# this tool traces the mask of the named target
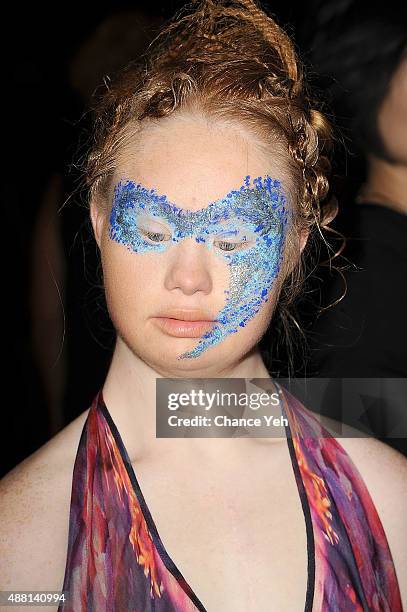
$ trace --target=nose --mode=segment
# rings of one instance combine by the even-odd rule
[[[165,278],[165,285],[166,289],[171,291],[177,289],[181,290],[186,295],[192,295],[199,291],[205,294],[209,294],[212,289],[212,279],[209,269],[210,269],[209,260],[210,254],[204,244],[197,243],[195,238],[186,238],[171,249],[170,259]]]

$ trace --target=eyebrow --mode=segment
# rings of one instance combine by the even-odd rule
[[[140,183],[136,183],[132,180],[123,177],[115,186],[114,191],[114,195],[118,194],[123,187],[128,191],[141,191],[143,196],[150,199],[152,198],[158,203],[167,207],[188,212],[198,213],[217,206],[224,201],[230,199],[235,196],[240,196],[247,192],[256,193],[267,191],[272,196],[272,190],[280,199],[282,195],[285,202],[286,197],[280,181],[277,179],[272,179],[268,174],[264,177],[257,177],[252,180],[253,186],[249,184],[250,175],[245,177],[244,183],[240,189],[234,189],[230,191],[224,196],[212,201],[206,206],[194,211],[188,208],[182,208],[169,200],[166,195],[158,193],[155,188],[149,189],[145,187]],[[240,219],[234,211],[230,213],[230,218]],[[266,184],[263,186],[263,179]]]

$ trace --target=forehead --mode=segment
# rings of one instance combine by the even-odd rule
[[[202,209],[210,203],[224,197],[231,191],[241,187],[247,174],[252,177],[269,175],[281,182],[283,190],[287,182],[287,178],[282,170],[284,167],[283,156],[277,147],[270,147],[270,153],[266,153],[251,134],[241,126],[212,121],[199,115],[187,115],[162,119],[144,124],[140,132],[130,134],[118,157],[113,180],[113,187],[125,179],[134,181],[165,196],[179,207],[194,210]]]

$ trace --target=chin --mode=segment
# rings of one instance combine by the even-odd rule
[[[232,364],[230,358],[233,352],[226,350],[224,346],[217,345],[207,349],[197,357],[179,359],[178,357],[183,353],[191,350],[196,347],[196,342],[188,341],[184,340],[180,342],[173,341],[163,344],[155,350],[151,347],[142,354],[138,353],[139,357],[162,376],[170,378],[179,378],[192,376],[198,378],[206,377],[206,378],[222,376],[220,369],[224,370],[224,368]],[[240,355],[235,355],[233,362],[239,360]]]
[[[196,357],[179,358],[183,353],[191,351],[199,344],[199,338],[181,338],[171,337],[151,329],[143,327],[142,322],[131,328],[127,326],[119,334],[127,348],[138,358],[154,370],[161,376],[168,378],[181,378],[185,377],[208,378],[227,377],[226,371],[233,369],[255,346],[258,335],[256,330],[251,330],[251,334],[231,334],[220,342],[209,347]],[[138,333],[134,335],[134,329],[139,329]]]

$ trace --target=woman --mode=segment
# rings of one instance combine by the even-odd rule
[[[95,145],[90,154],[87,171],[91,220],[100,253],[109,312],[118,334],[108,376],[90,408],[2,480],[3,504],[1,527],[4,543],[1,589],[63,590],[67,597],[53,607],[59,610],[234,610],[402,610],[400,592],[406,594],[402,509],[405,504],[406,461],[400,454],[373,439],[350,438],[339,441],[328,437],[311,413],[280,387],[281,414],[289,419],[280,436],[242,439],[158,438],[155,434],[156,378],[270,378],[257,344],[273,321],[277,300],[282,309],[296,290],[302,250],[332,218],[332,209],[326,205],[330,128],[324,116],[310,105],[292,44],[282,30],[251,1],[215,2],[206,0],[177,18],[151,51],[147,69],[129,66],[98,108]]]

